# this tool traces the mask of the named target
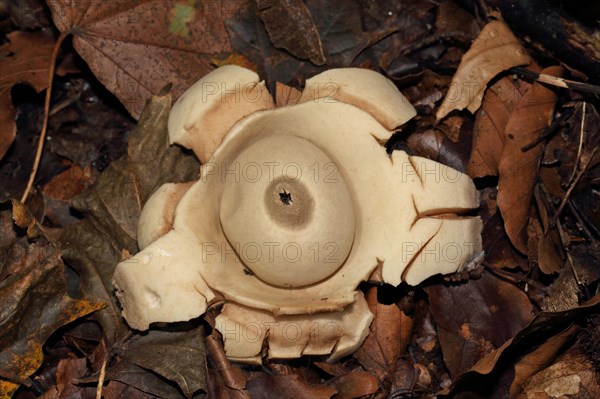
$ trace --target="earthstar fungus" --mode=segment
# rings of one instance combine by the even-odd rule
[[[222,333],[227,356],[238,361],[260,363],[263,344],[267,340],[270,358],[294,358],[303,355],[329,355],[332,360],[356,351],[366,336],[373,317],[358,286],[381,263],[383,281],[396,286],[403,281],[414,286],[432,275],[453,273],[481,257],[481,219],[456,215],[478,207],[478,193],[469,177],[442,164],[397,150],[388,155],[382,144],[390,138],[394,130],[415,116],[415,111],[391,81],[376,72],[356,68],[332,69],[309,79],[297,104],[276,108],[268,91],[255,73],[237,66],[224,66],[210,73],[186,91],[173,107],[169,121],[170,141],[192,149],[203,162],[198,182],[185,185],[164,185],[152,196],[143,209],[138,230],[141,252],[118,264],[113,278],[126,320],[135,329],[146,330],[152,322],[184,321],[202,315],[218,292],[226,301],[215,327]]]

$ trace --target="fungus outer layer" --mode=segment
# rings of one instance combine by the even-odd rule
[[[275,109],[268,92],[255,103],[242,103],[238,109],[228,96],[221,102],[209,87],[243,83],[262,93],[265,86],[254,73],[235,66],[216,70],[191,87],[174,105],[169,122],[171,141],[193,149],[203,161],[199,179],[185,193],[176,206],[164,200],[148,200],[148,215],[172,212],[172,229],[116,268],[114,280],[126,320],[132,327],[143,330],[154,322],[184,321],[202,315],[217,293],[227,302],[216,326],[223,336],[228,357],[245,362],[257,362],[264,340],[268,341],[270,357],[289,358],[309,354],[331,354],[333,358],[350,353],[364,341],[372,317],[357,286],[381,263],[383,280],[389,284],[417,284],[432,275],[451,273],[481,257],[481,219],[459,215],[479,206],[478,194],[470,177],[437,162],[395,151],[389,156],[381,144],[390,138],[394,129],[416,115],[412,107],[390,81],[374,72],[351,68],[329,71],[309,79],[298,104]],[[329,339],[314,336],[314,325],[318,328],[328,325],[340,327]],[[276,328],[283,325],[299,327],[299,335],[293,339]],[[241,339],[243,335],[254,321],[257,326],[256,340]],[[314,88],[327,84],[336,90],[329,96]],[[142,237],[148,223],[140,223]]]

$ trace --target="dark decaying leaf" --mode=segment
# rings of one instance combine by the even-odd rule
[[[96,316],[111,343],[129,331],[123,324],[118,303],[113,293],[112,278],[114,268],[121,258],[123,249],[133,253],[137,252],[136,235],[137,223],[142,206],[153,191],[165,182],[181,182],[193,180],[197,175],[200,163],[191,155],[185,155],[180,148],[169,146],[167,128],[167,123],[171,102],[170,96],[152,98],[141,117],[137,127],[130,134],[128,154],[110,165],[102,174],[93,186],[73,201],[73,206],[86,215],[83,221],[68,226],[64,229],[59,242],[65,258],[77,271],[81,276],[81,295],[91,300],[102,300],[110,305]]]
[[[250,399],[250,396],[248,392],[244,390],[233,389],[227,386],[220,373],[216,370],[209,368],[208,373],[208,386],[207,397],[211,398],[236,399]]]
[[[469,156],[468,154],[469,140],[466,138],[467,134],[460,134],[460,140],[454,141],[449,138],[440,128],[443,124],[439,128],[430,129],[418,134],[411,134],[407,139],[407,143],[410,149],[414,151],[416,155],[423,156],[451,167],[464,173],[466,172],[466,164]]]
[[[263,22],[271,40],[275,47],[285,49],[300,59],[307,59],[316,65],[321,65],[325,64],[327,60],[320,37],[310,13],[302,0],[257,0],[258,13]]]
[[[495,388],[492,386],[484,386],[476,382],[478,378],[483,378],[497,371],[506,372],[508,370],[497,370],[512,359],[523,356],[527,349],[536,347],[550,338],[561,334],[575,321],[588,314],[597,312],[600,304],[600,295],[596,295],[584,304],[578,307],[559,312],[540,312],[523,328],[519,331],[509,340],[505,342],[502,346],[486,355],[471,368],[454,379],[452,386],[444,390],[444,395],[460,390],[477,392]],[[510,381],[503,395],[507,398]]]
[[[230,52],[231,48],[223,20],[235,17],[241,2],[233,0],[204,2],[184,2],[173,0],[136,0],[106,1],[86,0],[82,1],[50,0],[48,4],[55,24],[61,32],[70,32],[74,34],[73,45],[102,83],[117,96],[134,118],[140,116],[146,101],[153,95],[157,95],[168,82],[173,85],[173,94],[177,97],[194,82],[214,68],[210,64],[211,59]]]
[[[187,398],[191,398],[193,394],[199,390],[207,391],[207,373],[204,329],[200,327],[191,331],[177,332],[150,331],[144,335],[136,335],[128,342],[123,352],[124,359],[145,369],[150,370],[177,384]]]
[[[80,79],[74,76],[66,80],[62,79],[55,83],[54,92],[57,98],[53,100],[53,111],[49,120],[47,141],[44,146],[48,151],[69,160],[83,168],[90,166],[100,171],[104,169],[112,162],[126,153],[128,133],[135,125],[132,119],[119,108],[115,108],[115,104],[107,104],[99,100],[111,95],[101,85],[97,84],[92,76]]]
[[[332,67],[346,67],[350,66],[358,54],[366,48],[380,32],[366,33],[362,30],[361,10],[357,2],[347,1],[338,2],[334,7],[328,0],[307,0],[307,6],[312,16],[324,47],[326,53],[329,58]],[[388,32],[392,29],[383,29]]]
[[[439,337],[445,363],[450,373],[454,377],[466,371],[487,354],[498,348],[511,338],[533,318],[533,307],[525,293],[513,285],[497,278],[489,273],[484,273],[480,279],[470,281],[466,284],[450,285],[452,286],[434,285],[426,288],[430,302],[430,310],[438,326]]]
[[[1,250],[0,255],[0,349],[0,379],[7,380],[11,383],[28,384],[27,378],[36,371],[43,361],[42,346],[54,331],[74,320],[104,307],[104,303],[72,299],[67,295],[64,274],[64,266],[60,253],[43,235],[35,221],[22,204],[14,202],[12,216],[9,210],[0,211]],[[14,226],[11,216],[20,228],[27,230],[27,236]]]
[[[227,19],[226,24],[233,49],[238,53],[242,54],[257,67],[257,72],[270,86],[274,86],[276,81],[297,86],[301,85],[300,79],[314,74],[321,69],[308,62],[302,61],[292,56],[286,51],[275,48],[272,43],[262,22],[257,15],[257,8],[255,2],[251,1],[240,5],[238,11],[238,17],[234,19]]]
[[[276,82],[280,82],[297,87],[303,86],[304,80],[324,70],[311,63],[299,60],[285,51],[275,48],[271,41],[263,23],[257,16],[258,11],[255,2],[250,1],[239,5],[237,18],[227,20],[226,24],[231,38],[231,44],[236,53],[242,54],[255,65],[260,76],[266,80],[270,87],[274,88]],[[350,66],[358,54],[374,41],[384,34],[389,33],[390,29],[380,32],[367,33],[363,32],[359,5],[355,2],[345,1],[337,3],[334,8],[328,0],[310,0],[305,3],[311,15],[323,46],[324,52],[328,57],[332,67],[346,67]]]
[[[108,388],[115,382],[119,382],[125,385],[163,399],[182,399],[182,394],[176,386],[160,376],[152,372],[127,361],[122,360],[107,369],[105,381],[109,381]],[[97,376],[80,379],[80,383],[97,383],[99,377]],[[122,391],[128,389],[117,384],[112,389],[116,390],[113,394],[117,394],[124,398]]]
[[[483,244],[486,251],[485,256],[486,265],[493,268],[508,268],[513,269],[519,267],[525,270],[529,270],[528,262],[524,255],[520,254],[511,243],[504,229],[502,220],[498,211],[484,224],[482,234]]]
[[[7,35],[9,42],[0,46],[0,102],[0,158],[1,160],[14,140],[16,133],[16,112],[11,100],[11,90],[15,84],[23,83],[31,85],[38,93],[47,88],[48,84],[48,73],[52,51],[55,42],[52,33],[47,31],[29,32],[16,31]]]

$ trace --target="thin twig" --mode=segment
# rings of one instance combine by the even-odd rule
[[[563,198],[559,207],[552,218],[551,225],[553,225],[556,223],[566,204],[569,199],[572,192],[580,179],[585,173],[598,148],[599,147],[595,147],[592,151],[588,159],[584,163],[572,183],[569,187]]]
[[[584,140],[585,132],[586,107],[586,103],[584,100],[582,107],[582,114],[580,128],[579,141],[578,152],[576,158],[576,162],[573,168],[572,174],[568,181],[569,186],[574,178],[577,172],[577,167],[581,158],[581,154]]]
[[[600,86],[579,82],[550,75],[537,73],[520,67],[514,67],[509,70],[509,72],[521,75],[529,79],[554,86],[564,88],[595,94],[600,94]]]
[[[534,287],[547,294],[549,293],[549,289],[538,282],[534,280],[524,276],[519,276],[509,272],[493,267],[485,262],[482,262],[483,266],[490,272],[500,278],[517,284],[524,283]]]
[[[600,237],[600,228],[597,226],[592,222],[580,216],[583,223],[587,224],[587,227],[593,231],[597,237]],[[575,214],[581,214],[576,203],[572,200],[569,201],[569,205],[574,213]],[[580,220],[579,217],[578,220]]]
[[[100,372],[96,393],[96,399],[100,399],[102,398],[102,394],[103,386],[106,374],[106,369],[108,361],[109,356],[108,351],[104,356]]]
[[[571,212],[575,217],[581,229],[584,233],[584,234],[590,242],[593,238],[589,230],[587,229],[586,224],[583,220],[579,212],[574,205],[573,201],[571,198],[568,202],[569,208]]]
[[[52,53],[48,75],[48,87],[46,93],[44,107],[44,118],[39,140],[36,155],[28,183],[24,192],[21,198],[21,202],[25,203],[32,188],[41,159],[48,125],[49,113],[52,89],[52,85],[55,69],[56,61],[61,44],[68,35],[68,32],[62,32],[58,38],[54,46]]]
[[[589,157],[580,165],[582,154],[583,145],[585,133],[586,103],[584,101],[582,108],[582,118],[580,128],[580,140],[576,159],[572,174],[569,180],[569,187],[563,198],[559,207],[553,216],[551,224],[555,224],[568,201],[573,190],[576,186],[579,180],[583,175],[594,157],[598,147],[593,148]],[[579,172],[577,169],[580,164]]]
[[[579,277],[577,272],[571,255],[570,256],[570,251],[567,245],[566,246],[566,241],[567,241],[563,234],[565,234],[562,228],[560,221],[557,221],[557,229],[569,264],[574,276],[576,282],[579,287],[582,287],[583,285]]]

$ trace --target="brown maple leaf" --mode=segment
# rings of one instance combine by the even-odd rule
[[[78,53],[83,57],[99,80],[118,98],[137,120],[147,100],[152,95],[157,95],[168,84],[172,84],[172,94],[177,97],[200,77],[212,70],[211,59],[232,51],[224,23],[225,19],[234,17],[242,2],[231,0],[191,3],[171,0],[70,1],[66,0],[47,0],[54,22],[61,32],[73,33],[73,44]]]

